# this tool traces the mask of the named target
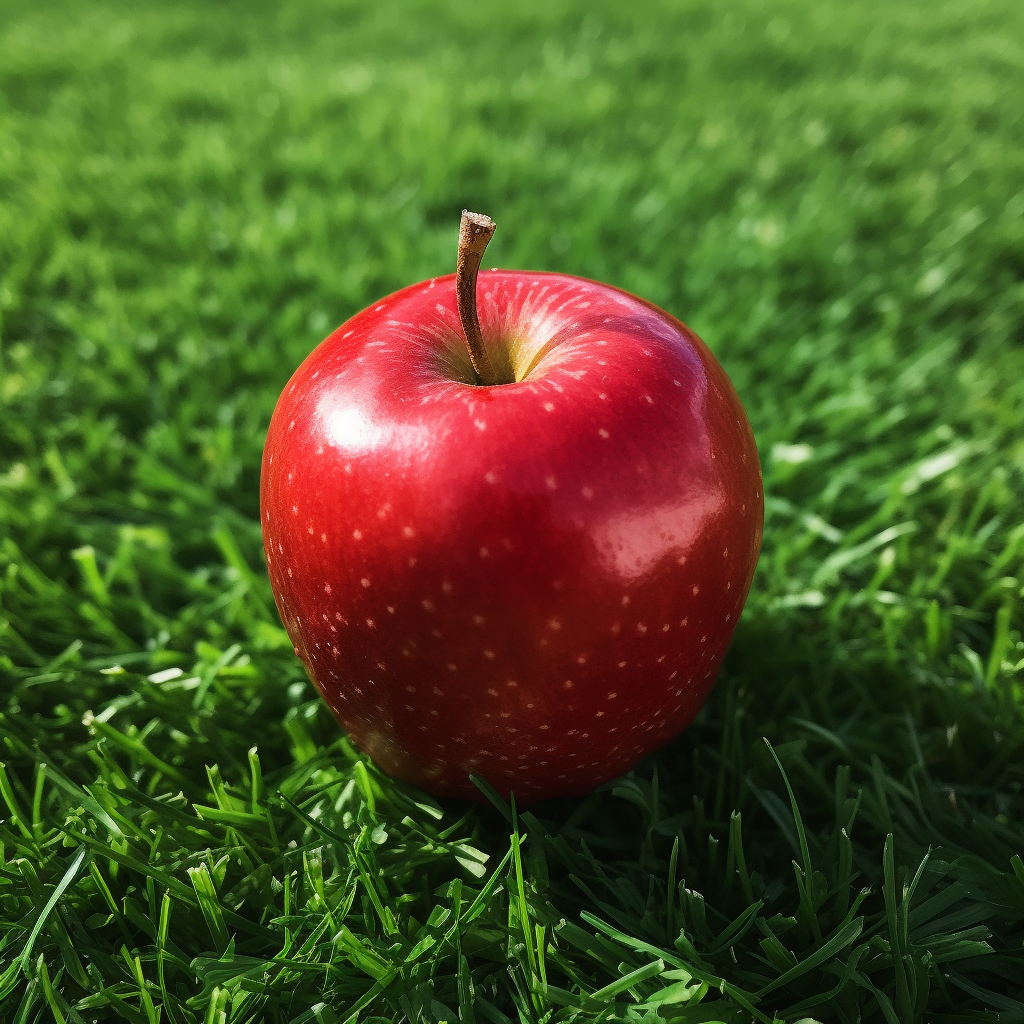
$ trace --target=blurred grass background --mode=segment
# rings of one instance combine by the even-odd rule
[[[0,39],[0,310],[3,316],[0,459],[0,1019],[18,1021],[665,1020],[1024,1021],[1022,609],[1024,554],[1024,7],[1007,0],[923,4],[813,0],[476,4],[408,2],[10,3]],[[452,269],[461,208],[483,209],[500,224],[486,264],[581,273],[638,292],[691,324],[713,348],[742,395],[760,445],[769,511],[759,573],[720,685],[695,727],[620,783],[584,802],[545,805],[520,818],[429,801],[381,776],[348,745],[315,697],[276,618],[263,566],[257,518],[259,460],[269,412],[293,368],[330,329],[384,293]]]

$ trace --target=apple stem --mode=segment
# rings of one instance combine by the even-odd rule
[[[456,276],[456,284],[458,311],[474,370],[485,386],[499,383],[483,343],[478,316],[476,290],[478,274],[483,254],[494,232],[496,225],[488,216],[463,210],[461,219]]]

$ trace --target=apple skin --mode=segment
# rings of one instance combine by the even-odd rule
[[[662,310],[611,286],[559,274],[489,271],[477,283],[484,342],[524,380],[488,387],[474,385],[457,310],[454,275],[412,285],[367,308],[332,333],[300,366],[278,400],[261,464],[261,519],[270,577],[282,621],[318,690],[348,733],[385,771],[436,794],[480,799],[471,772],[522,802],[586,793],[627,770],[687,727],[709,695],[751,584],[763,531],[762,482],[754,436],[737,394],[714,356],[693,332]]]

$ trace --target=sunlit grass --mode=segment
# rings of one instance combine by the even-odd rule
[[[1024,1021],[1024,747],[1022,610],[1024,550],[1024,117],[1024,9],[1013,3],[540,4],[226,3],[7,5],[0,61],[1,303],[0,460],[0,1020],[170,1022],[490,1021]],[[347,743],[312,691],[273,610],[256,519],[261,442],[276,395],[298,362],[332,326],[390,290],[452,270],[461,208],[487,211],[500,225],[485,264],[572,272],[625,287],[663,306],[702,333],[736,383],[758,435],[768,497],[765,543],[757,578],[720,684],[690,732],[593,798],[519,810],[439,804],[382,776]]]

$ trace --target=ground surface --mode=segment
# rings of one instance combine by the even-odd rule
[[[421,1020],[1024,1021],[1024,744],[1022,608],[1024,461],[1024,6],[1009,0],[925,4],[772,2],[435,4],[322,2],[6,5],[0,59],[0,140],[3,349],[0,498],[0,1019],[146,1022]],[[437,804],[391,783],[349,748],[311,690],[274,613],[259,545],[257,472],[268,414],[289,373],[327,330],[387,291],[452,268],[458,210],[487,210],[501,225],[487,263],[577,272],[634,290],[691,323],[713,346],[746,403],[761,449],[769,508],[759,573],[720,684],[697,725],[628,778],[585,801],[539,806],[512,825],[496,810]]]

